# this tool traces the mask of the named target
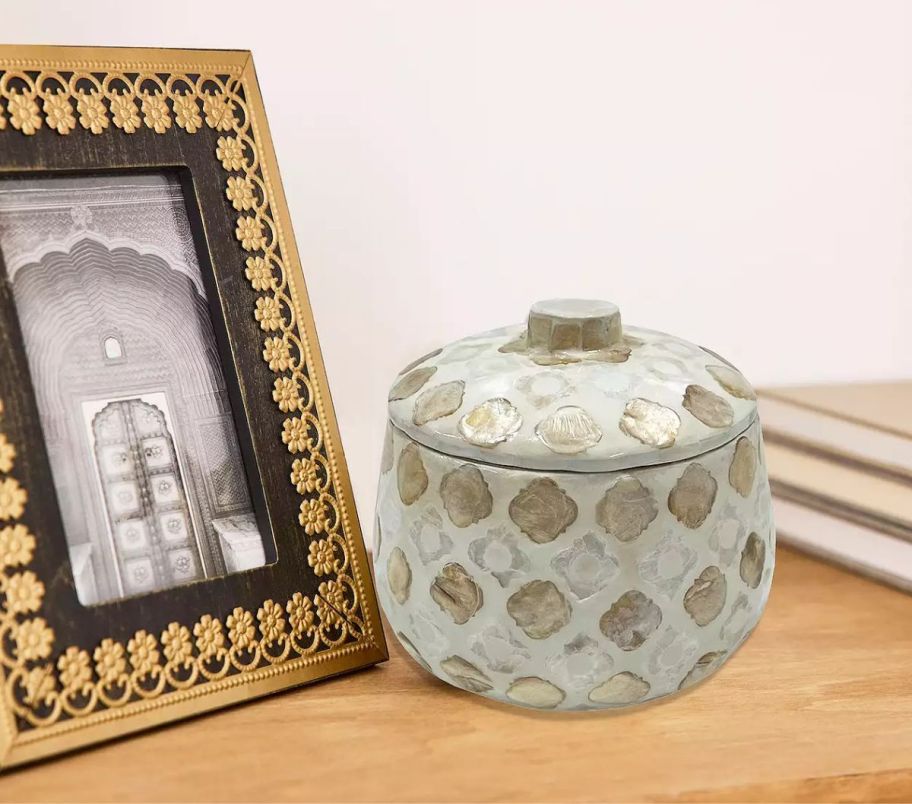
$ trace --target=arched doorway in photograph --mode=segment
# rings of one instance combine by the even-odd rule
[[[108,241],[96,232],[84,232],[70,244],[51,246],[9,270],[80,601],[94,603],[236,570],[226,564],[222,546],[235,531],[256,532],[250,496],[206,300],[198,272],[124,240]],[[130,460],[138,502],[132,511],[144,528],[125,526],[111,497],[115,475],[101,433],[116,420],[125,426],[116,460]],[[182,490],[180,504],[170,510],[152,480],[159,468],[143,451],[154,437],[170,458],[174,482],[169,494]],[[175,537],[173,516],[165,523],[160,516],[182,510],[181,538]],[[150,543],[147,550],[133,541],[146,535]],[[144,435],[142,417],[153,429]],[[263,564],[262,551],[251,560]]]

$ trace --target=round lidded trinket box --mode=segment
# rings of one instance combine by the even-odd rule
[[[392,629],[413,658],[444,681],[494,699],[541,709],[592,709],[633,705],[668,695],[699,681],[723,664],[754,628],[766,604],[773,571],[775,540],[755,394],[743,375],[717,354],[661,332],[623,326],[618,308],[608,302],[553,300],[533,305],[526,323],[462,339],[416,361],[401,372],[389,394],[389,419],[379,484],[374,552],[378,594]]]

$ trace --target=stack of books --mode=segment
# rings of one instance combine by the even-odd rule
[[[774,509],[778,537],[782,542],[912,592],[912,382],[773,389],[758,392],[768,471],[775,500]]]

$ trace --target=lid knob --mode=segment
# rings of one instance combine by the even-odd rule
[[[604,301],[577,299],[551,299],[533,304],[528,315],[528,343],[530,347],[551,351],[591,351],[607,348],[622,341],[622,327],[619,309],[615,304]]]

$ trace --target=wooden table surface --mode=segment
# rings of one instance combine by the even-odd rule
[[[546,714],[508,708],[456,690],[423,673],[394,643],[392,660],[385,665],[14,772],[0,778],[0,800],[137,801],[141,800],[508,801],[685,800],[912,800],[912,597],[780,548],[770,605],[758,629],[738,654],[711,679],[679,697],[627,713]]]

